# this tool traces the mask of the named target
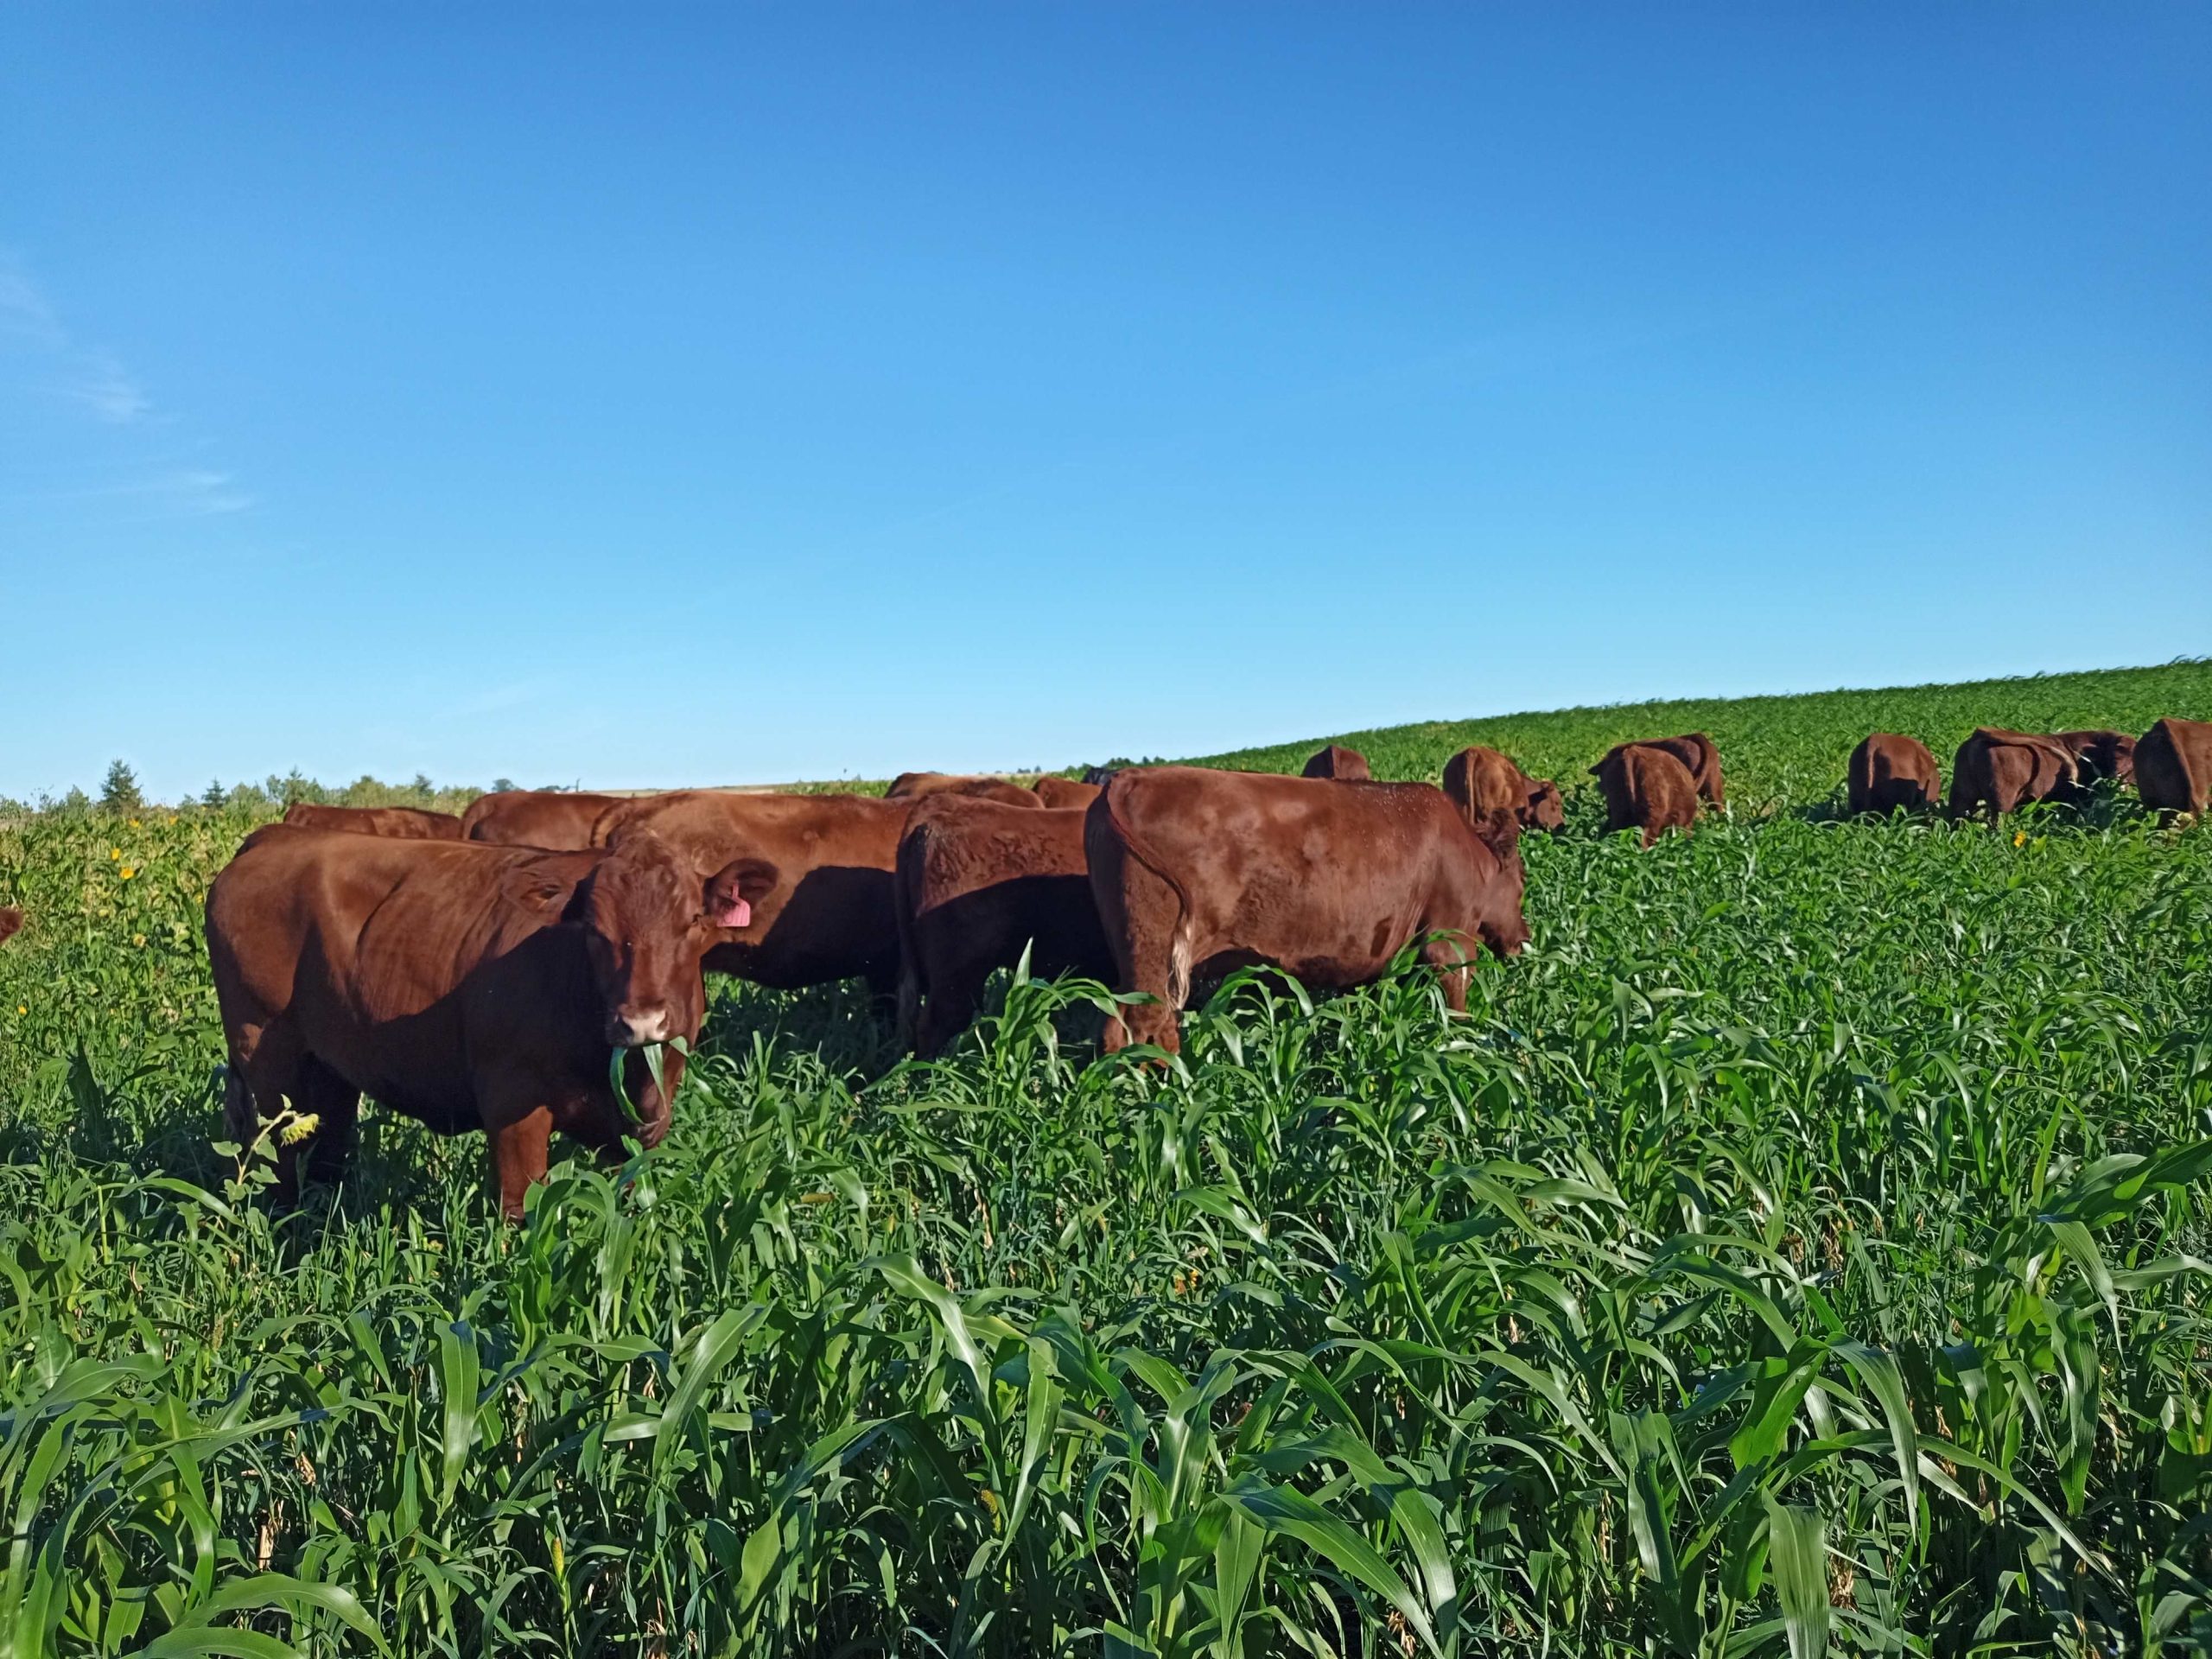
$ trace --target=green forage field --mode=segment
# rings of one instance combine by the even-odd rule
[[[1526,842],[1531,944],[1516,962],[1481,963],[1462,1020],[1418,973],[1315,1005],[1281,983],[1236,982],[1191,1019],[1174,1067],[1095,1058],[1096,988],[1016,984],[942,1065],[899,1065],[860,986],[784,995],[725,982],[666,1145],[621,1168],[562,1164],[518,1230],[500,1222],[479,1136],[443,1142],[370,1107],[350,1182],[282,1217],[257,1192],[264,1160],[218,1146],[222,1050],[198,928],[204,887],[255,818],[220,809],[30,818],[0,826],[0,895],[31,920],[0,952],[1,1654],[1459,1654],[2177,1653],[2212,1646],[2212,831],[2158,824],[2126,794],[1991,825],[1838,818],[1845,756],[1871,728],[1920,734],[1942,760],[1976,722],[2044,729],[2212,717],[2212,663],[1969,685],[1596,709],[1349,734],[1382,777],[1430,777],[1462,743],[1492,742],[1570,790],[1567,833]],[[1703,727],[1727,764],[1732,815],[1649,850],[1605,838],[1586,766],[1613,741]],[[1296,769],[1313,741],[1215,760]]]

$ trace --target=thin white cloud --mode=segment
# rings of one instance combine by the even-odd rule
[[[67,339],[52,309],[36,287],[12,258],[0,254],[0,338],[13,338],[50,350],[66,349]]]
[[[149,510],[163,517],[207,517],[247,511],[254,505],[256,498],[238,486],[231,474],[201,467],[171,467],[130,482],[75,493],[77,499],[130,500],[145,504]]]
[[[78,373],[60,387],[64,396],[88,409],[100,419],[114,424],[130,424],[145,418],[153,410],[150,398],[116,359],[105,353],[86,353]]]
[[[149,392],[114,352],[79,343],[19,257],[0,249],[0,358],[12,356],[31,363],[30,384],[77,407],[103,424],[127,428],[162,426]],[[161,518],[209,518],[245,512],[256,505],[256,498],[226,472],[141,451],[123,482],[50,497],[137,500],[148,515]]]
[[[246,512],[255,505],[255,497],[238,486],[230,474],[208,469],[186,468],[168,472],[147,481],[136,492],[161,504],[168,511],[179,516],[202,517]]]
[[[54,359],[53,391],[110,424],[131,424],[143,420],[152,413],[152,399],[112,352],[79,345],[61,321],[58,312],[16,257],[0,252],[0,343],[11,342],[41,358]]]

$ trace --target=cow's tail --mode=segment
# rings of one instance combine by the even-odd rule
[[[1194,908],[1189,891],[1173,872],[1169,862],[1147,844],[1121,810],[1117,791],[1110,782],[1086,823],[1086,858],[1095,870],[1099,865],[1097,840],[1103,835],[1123,857],[1132,858],[1169,888],[1177,902],[1177,913],[1171,936],[1168,994],[1171,1005],[1179,1008],[1187,1003],[1193,969],[1192,933]],[[1126,915],[1120,919],[1126,930]]]

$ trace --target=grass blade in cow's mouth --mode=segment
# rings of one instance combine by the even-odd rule
[[[628,1123],[642,1125],[645,1120],[630,1097],[626,1072],[627,1058],[633,1054],[642,1055],[653,1085],[659,1109],[654,1116],[664,1119],[672,1114],[672,1103],[665,1076],[664,1050],[672,1045],[680,1055],[688,1056],[690,1046],[680,1035],[665,1043],[651,1043],[633,1048],[615,1047],[610,1051],[608,1077],[610,1090]]]

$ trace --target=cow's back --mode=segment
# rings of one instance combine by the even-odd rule
[[[628,797],[558,791],[507,791],[487,793],[472,803],[461,815],[462,836],[474,841],[549,850],[580,850],[592,846],[594,826],[605,813],[625,804]]]
[[[1048,810],[1085,810],[1097,798],[1103,788],[1103,785],[1073,780],[1048,774],[1036,779],[1033,791]]]
[[[900,774],[887,789],[886,799],[912,801],[939,794],[950,794],[989,800],[1016,808],[1033,808],[1041,804],[1036,793],[995,775],[951,774],[912,772]]]
[[[358,808],[295,802],[288,807],[283,821],[288,826],[309,830],[380,836],[397,839],[460,840],[463,836],[463,820],[456,815],[423,809],[396,806]]]

